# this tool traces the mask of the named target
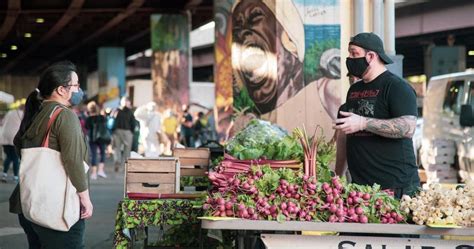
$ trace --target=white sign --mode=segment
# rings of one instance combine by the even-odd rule
[[[313,249],[317,248],[334,249],[449,249],[474,249],[474,241],[445,240],[437,239],[417,239],[403,238],[381,237],[346,236],[316,236],[294,235],[270,234],[262,234],[261,237],[267,249]]]

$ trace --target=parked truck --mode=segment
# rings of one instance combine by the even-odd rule
[[[428,84],[426,94],[423,103],[424,110],[423,111],[424,124],[423,131],[423,139],[421,153],[421,162],[427,174],[428,181],[436,181],[450,183],[458,182],[459,180],[464,181],[469,178],[474,181],[474,127],[473,109],[474,103],[474,70],[464,72],[442,75],[431,78]]]

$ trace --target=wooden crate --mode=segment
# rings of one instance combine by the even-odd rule
[[[183,149],[179,148],[175,148],[173,151],[173,156],[178,159],[178,164],[179,162],[181,172],[181,176],[206,176],[205,172],[209,170],[208,169],[210,162],[210,150],[207,148],[187,148]]]
[[[180,174],[179,165],[176,158],[139,159],[133,159],[129,158],[126,164],[126,169],[124,189],[124,195],[126,196],[130,193],[157,194],[173,194],[179,192],[179,184]]]

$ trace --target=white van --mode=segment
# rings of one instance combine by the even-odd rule
[[[474,127],[473,109],[474,103],[474,71],[468,71],[460,73],[455,73],[438,76],[431,78],[427,87],[427,91],[423,103],[424,108],[423,113],[424,120],[422,150],[421,159],[423,166],[427,172],[437,172],[434,177],[444,179],[456,179],[459,175],[462,180],[469,178],[474,179]]]

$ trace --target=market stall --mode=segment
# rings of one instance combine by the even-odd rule
[[[374,241],[373,234],[381,238],[399,236],[398,244],[415,245],[429,245],[425,248],[471,248],[474,244],[471,237],[463,237],[448,241],[442,240],[448,236],[472,236],[474,232],[472,226],[474,219],[474,185],[471,183],[453,188],[444,188],[439,185],[431,185],[412,198],[406,196],[400,200],[394,197],[394,192],[388,189],[383,189],[377,184],[370,186],[348,183],[345,179],[335,176],[329,169],[329,164],[334,158],[334,146],[316,132],[310,137],[304,129],[296,129],[291,135],[280,128],[265,121],[254,120],[227,144],[227,153],[215,171],[209,173],[209,178],[212,183],[208,198],[203,206],[207,217],[203,217],[202,228],[209,229],[239,231],[238,248],[254,248],[255,244],[249,245],[244,243],[248,234],[255,238],[255,233],[262,234],[261,238],[267,248],[286,248],[273,246],[283,238],[290,241],[293,248],[302,248],[308,244],[325,241],[327,237],[315,236],[303,236],[301,231],[328,231],[342,236],[331,237],[328,241],[334,241],[330,248],[340,248],[340,241],[355,240],[350,236],[358,235],[359,244],[369,244]],[[425,241],[416,238],[406,239],[405,235],[421,236],[426,235],[434,236]],[[263,233],[276,231],[294,232],[292,235],[268,235]],[[395,237],[392,242],[398,242]]]
[[[393,190],[383,189],[377,184],[370,186],[351,183],[334,175],[329,166],[335,157],[335,145],[321,136],[318,130],[311,135],[303,128],[290,133],[266,121],[254,120],[226,144],[226,154],[214,162],[217,166],[206,169],[210,185],[203,199],[183,200],[171,199],[180,192],[180,176],[202,175],[206,170],[193,167],[210,160],[196,159],[202,153],[198,151],[182,151],[174,153],[176,158],[168,158],[156,161],[128,161],[125,191],[127,198],[120,203],[116,221],[115,248],[125,248],[141,237],[147,238],[146,227],[174,224],[187,224],[187,228],[196,226],[209,231],[233,231],[236,237],[212,236],[231,248],[265,248],[261,243],[258,247],[255,241],[259,240],[268,248],[289,248],[282,246],[291,242],[292,248],[303,248],[316,243],[328,248],[366,248],[387,248],[391,245],[404,245],[408,248],[473,248],[474,241],[470,240],[474,234],[474,185],[470,183],[451,188],[432,185],[412,197],[395,198]],[[200,230],[181,232],[201,242],[209,238]],[[316,237],[312,231],[326,231]],[[210,243],[200,248],[216,248]],[[139,236],[140,228],[145,230],[144,236]],[[174,237],[174,242],[180,242],[183,238]],[[130,198],[145,198],[149,200],[130,200]],[[171,190],[175,190],[174,194],[166,194]],[[161,241],[169,241],[163,237]],[[334,236],[320,236],[330,234]]]

